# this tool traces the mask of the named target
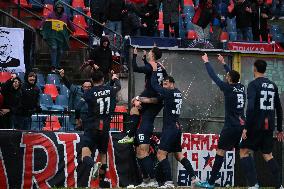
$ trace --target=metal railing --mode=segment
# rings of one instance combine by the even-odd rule
[[[94,19],[89,16],[66,3],[66,2],[59,0],[58,2],[62,3],[62,4],[79,14],[84,16],[84,18],[92,22],[89,24],[89,28],[91,28],[91,25],[95,24],[99,26],[100,27],[102,27],[104,31],[107,35],[110,41],[110,45],[113,49],[114,50],[118,51],[121,50],[123,43],[123,39],[122,35],[112,30],[101,23]],[[87,33],[88,35],[97,39],[101,39],[93,33],[75,24],[75,26],[79,27],[81,29]]]
[[[30,125],[29,130],[38,131],[43,131],[41,130],[50,131],[65,131],[63,132],[72,131],[83,131],[84,129],[84,124],[82,128],[77,128],[75,124],[75,111],[73,110],[69,111],[49,110],[45,110],[45,111],[34,113],[32,116],[32,121]],[[129,114],[124,112],[115,112],[111,115],[110,130],[113,131],[123,131],[128,127],[129,121]]]

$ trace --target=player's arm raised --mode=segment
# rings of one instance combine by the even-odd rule
[[[225,82],[222,81],[216,74],[209,62],[209,60],[207,54],[205,53],[202,57],[202,59],[206,67],[206,69],[210,77],[218,86],[221,90],[224,90],[225,86]]]
[[[227,64],[226,63],[223,56],[220,54],[218,54],[218,58],[217,58],[219,62],[223,65],[226,73],[230,72],[231,70]]]
[[[119,79],[117,75],[115,74],[113,74],[112,77],[113,85],[112,87],[114,90],[116,94],[121,88],[121,84]]]
[[[144,61],[145,66],[138,66],[137,63],[136,59],[137,57],[137,48],[135,48],[133,53],[133,57],[132,61],[133,71],[135,72],[147,74],[147,73],[151,73],[152,71],[151,66],[149,64],[145,64],[145,63]]]

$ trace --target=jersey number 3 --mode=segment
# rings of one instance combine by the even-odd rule
[[[237,108],[240,109],[244,107],[244,95],[242,94],[237,94],[238,102]]]
[[[262,98],[261,96],[260,101],[260,109],[263,110],[274,110],[274,100],[275,92],[269,91],[261,91]]]
[[[173,115],[174,114],[178,114],[179,116],[182,102],[182,99],[175,99],[176,105],[176,110],[172,110]]]

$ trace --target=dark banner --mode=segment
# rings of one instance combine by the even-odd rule
[[[80,157],[81,157],[81,150],[80,139],[83,134],[74,133],[52,132],[45,132],[41,133],[33,132],[7,131],[0,131],[0,188],[39,188],[62,187],[62,186],[71,188],[76,187],[87,187],[98,188],[98,181],[95,181],[90,178],[90,170],[82,169]],[[122,138],[121,133],[111,133],[108,151],[108,167],[106,175],[106,179],[111,183],[110,187],[124,187],[130,184],[138,184],[139,180],[134,152],[132,145],[118,145],[117,141]],[[96,152],[93,157],[98,161],[98,153]]]

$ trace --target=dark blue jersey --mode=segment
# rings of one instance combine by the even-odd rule
[[[112,106],[113,101],[116,97],[116,93],[122,88],[118,79],[115,79],[114,82],[115,82],[114,86],[104,86],[106,85],[95,86],[86,92],[83,97],[88,105],[88,116],[90,117],[101,118],[105,118],[110,116],[112,112]]]
[[[244,124],[244,110],[246,99],[245,91],[245,87],[240,83],[234,84],[230,84],[227,82],[222,81],[216,74],[210,64],[211,63],[206,63],[205,65],[208,73],[211,78],[223,92],[224,93],[225,109],[225,122],[224,126],[226,127],[239,126]],[[227,73],[228,71],[229,73],[230,69],[225,63],[224,68]]]
[[[152,67],[144,58],[144,66],[138,66],[136,60],[137,55],[134,54],[133,57],[132,63],[134,72],[143,73],[145,74],[145,88],[143,92],[142,92],[140,96],[145,97],[156,97],[157,95],[157,93],[153,88],[151,84],[152,68]],[[166,70],[158,63],[157,64],[157,72],[155,73],[158,78],[159,84],[161,85],[164,78],[167,74]]]
[[[164,101],[163,118],[163,130],[170,129],[180,129],[179,122],[178,122],[180,114],[182,102],[182,95],[180,91],[176,88],[172,89],[166,89],[160,86],[158,82],[157,72],[153,72],[152,78],[151,79],[151,83],[154,89],[157,93],[162,96]]]
[[[277,130],[282,132],[282,121],[283,115],[282,108],[279,96],[278,89],[275,83],[271,81],[268,78],[260,77],[249,83],[248,88],[247,97],[248,95],[248,103],[246,115],[247,121],[247,128],[274,130],[275,126],[275,110],[277,117]]]

